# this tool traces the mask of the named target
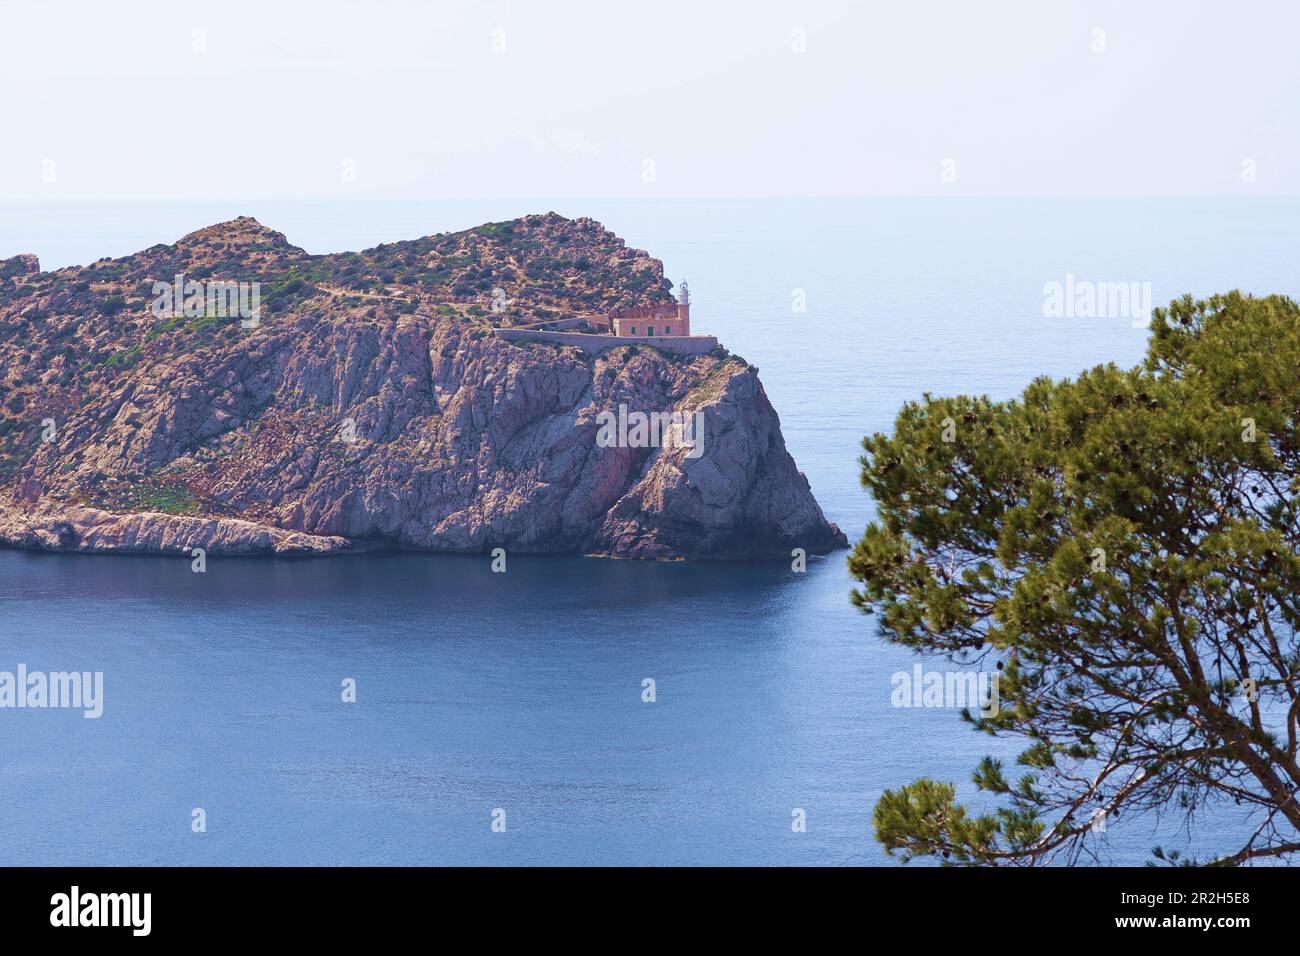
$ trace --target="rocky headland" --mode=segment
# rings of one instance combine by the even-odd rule
[[[595,555],[647,559],[740,559],[826,553],[848,543],[838,527],[828,523],[784,445],[778,418],[752,366],[721,348],[700,356],[671,355],[646,343],[592,353],[545,342],[506,342],[490,330],[590,311],[674,301],[661,264],[589,219],[570,220],[552,213],[348,253],[312,256],[251,218],[232,220],[126,257],[44,273],[29,254],[0,261],[0,545],[61,551],[328,554],[382,547],[441,551]],[[700,414],[704,425],[702,454],[683,447],[606,447],[597,441],[598,417],[621,406],[645,412]],[[156,284],[180,275],[187,281],[259,283],[260,311],[255,324],[208,310],[159,315]]]

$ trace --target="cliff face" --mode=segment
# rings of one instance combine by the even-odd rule
[[[236,220],[121,260],[51,273],[12,268],[0,298],[0,544],[57,550],[169,552],[201,547],[215,553],[330,553],[375,546],[470,552],[591,553],[634,558],[735,558],[824,553],[847,543],[825,518],[783,444],[778,419],[751,367],[723,350],[687,359],[637,345],[588,356],[571,347],[502,341],[488,327],[639,301],[670,300],[660,264],[587,220],[568,221],[552,214],[340,256],[309,256],[249,219]],[[183,271],[187,277],[262,282],[262,317],[255,329],[209,315],[157,318],[150,310],[150,284]],[[602,415],[620,408],[680,415],[703,424],[702,454],[672,441],[664,447],[608,447],[597,439]],[[488,315],[488,306],[501,289],[506,311]]]

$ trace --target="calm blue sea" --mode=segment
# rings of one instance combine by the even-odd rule
[[[849,603],[843,553],[794,574],[785,564],[670,565],[512,557],[504,576],[478,558],[391,554],[327,560],[212,559],[201,576],[180,558],[58,556],[0,551],[0,669],[104,671],[104,717],[91,721],[69,711],[0,710],[0,864],[888,864],[871,833],[870,810],[883,789],[925,775],[956,782],[968,797],[970,772],[982,754],[1013,755],[1014,744],[977,735],[951,710],[892,708],[890,676],[915,659],[883,644]],[[959,200],[718,202],[555,201],[164,206],[0,205],[0,257],[35,251],[46,269],[127,253],[247,213],[314,253],[352,249],[544,210],[595,217],[692,284],[694,325],[758,366],[792,452],[828,515],[856,539],[873,512],[856,474],[862,435],[889,427],[900,404],[927,391],[1012,396],[1037,374],[1067,375],[1100,362],[1137,363],[1147,335],[1127,318],[1044,319],[1043,284],[1066,280],[1150,282],[1154,300],[1233,289],[1300,296],[1300,208],[1295,201]],[[1191,837],[1174,818],[1113,820],[1097,844],[1103,862],[1142,863],[1153,846],[1218,847],[1244,824],[1226,809],[1201,816]],[[356,680],[357,703],[340,701],[343,679]],[[193,809],[206,811],[207,833],[190,832]],[[791,831],[794,808],[806,811],[806,833]],[[654,679],[657,701],[642,702],[643,679]],[[505,810],[505,832],[491,829],[495,809]]]

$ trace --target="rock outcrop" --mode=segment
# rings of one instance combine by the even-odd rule
[[[38,257],[32,254],[20,254],[0,261],[0,278],[9,278],[40,273],[39,261]]]
[[[826,520],[784,445],[778,419],[752,367],[722,349],[688,359],[644,346],[619,347],[591,357],[572,347],[504,341],[489,328],[585,309],[670,298],[660,264],[593,223],[550,214],[348,254],[312,257],[250,219],[235,220],[126,258],[50,273],[16,270],[0,301],[0,545],[82,551],[325,554],[379,547],[468,552],[582,553],[648,559],[787,557],[795,546],[817,555],[847,545],[843,532]],[[260,282],[262,312],[255,326],[208,311],[160,318],[152,308],[156,284],[179,274],[191,280]],[[669,440],[660,447],[606,447],[597,439],[601,414],[621,408],[702,420],[702,454]]]

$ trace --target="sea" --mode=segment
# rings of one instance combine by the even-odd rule
[[[102,672],[102,717],[71,709],[0,709],[0,865],[900,865],[873,838],[872,809],[884,790],[924,777],[953,783],[974,809],[991,806],[970,777],[986,753],[1015,768],[1018,741],[976,733],[954,707],[897,706],[897,674],[948,666],[882,642],[871,619],[852,607],[845,551],[793,570],[790,562],[668,564],[508,555],[506,573],[493,573],[490,557],[387,553],[325,559],[209,558],[201,575],[186,557],[60,555],[0,550],[0,670]],[[901,405],[926,393],[1013,397],[1037,376],[1067,377],[1097,364],[1141,362],[1149,330],[1132,314],[1064,315],[1048,306],[1052,285],[1123,282],[1160,303],[1234,289],[1300,297],[1300,205],[1284,199],[932,199],[810,200],[500,200],[402,203],[0,204],[0,257],[36,252],[46,270],[126,254],[238,215],[251,215],[314,254],[354,249],[546,211],[593,217],[691,283],[693,325],[758,367],[790,451],[827,515],[855,541],[873,518],[873,502],[858,480],[862,437],[890,429]],[[1111,819],[1091,836],[1083,864],[1142,864],[1156,845],[1202,857],[1238,847],[1253,827],[1234,807],[1207,807],[1190,820],[1177,813]]]

